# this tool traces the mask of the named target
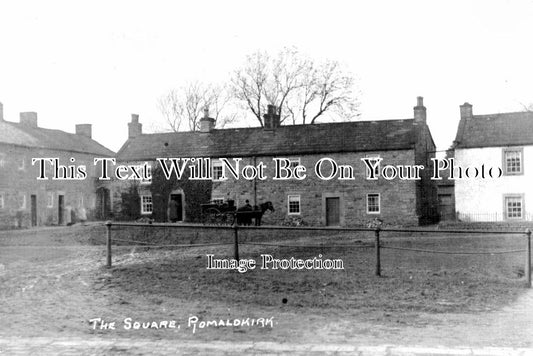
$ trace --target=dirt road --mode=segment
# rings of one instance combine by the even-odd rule
[[[334,345],[355,348],[360,346],[405,345],[458,348],[472,347],[477,348],[496,347],[533,348],[533,290],[525,290],[517,300],[494,311],[473,313],[435,314],[414,311],[398,315],[393,312],[376,310],[372,313],[349,310],[303,310],[281,305],[272,307],[248,305],[238,302],[230,303],[213,300],[202,302],[172,298],[165,294],[158,295],[128,292],[116,286],[111,272],[102,266],[105,260],[104,247],[85,244],[83,236],[90,227],[73,227],[69,230],[58,228],[0,233],[0,316],[0,354],[7,351],[12,344],[28,345],[26,349],[17,350],[23,354],[39,341],[73,340],[73,350],[83,346],[83,339],[89,343],[101,341],[109,347],[126,344],[128,339],[137,342],[160,342],[165,344],[179,341],[201,346],[214,341],[246,345],[269,342],[273,345],[308,345]],[[193,329],[187,323],[192,316],[206,321],[213,320],[273,318],[272,327],[239,327],[224,325]],[[163,320],[175,320],[182,328],[153,328],[142,330],[124,329],[125,318],[141,322],[159,322]],[[116,266],[134,263],[140,258],[151,258],[149,254],[144,255],[128,248],[116,257]],[[98,318],[115,323],[116,329],[102,329],[89,321]],[[324,353],[336,351],[322,349]]]

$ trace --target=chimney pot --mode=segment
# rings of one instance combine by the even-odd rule
[[[142,125],[139,121],[139,115],[137,114],[131,114],[132,119],[130,123],[128,123],[128,137],[129,139],[134,138],[142,134]]]
[[[209,117],[209,108],[206,106],[204,109],[204,117],[200,119],[200,132],[205,133],[207,133],[213,130],[215,126],[215,119]]]
[[[27,126],[32,127],[38,127],[37,114],[36,112],[21,112],[20,115],[20,123]]]
[[[77,124],[75,127],[76,136],[77,135],[84,136],[90,139],[92,139],[92,125],[90,124]]]
[[[280,115],[277,114],[277,107],[274,105],[268,105],[267,108],[267,114],[263,115],[264,121],[264,128],[267,129],[274,129],[280,126]]]
[[[473,112],[472,105],[467,102],[466,102],[462,105],[460,105],[460,115],[461,119],[473,118]]]
[[[424,105],[423,104],[423,97],[419,96],[417,98],[417,104],[418,105],[413,108],[414,112],[414,119],[415,123],[425,123],[426,121],[426,109]]]

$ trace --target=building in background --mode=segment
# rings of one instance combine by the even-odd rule
[[[215,129],[213,119],[207,114],[201,121],[201,129],[197,132],[143,134],[137,115],[133,115],[129,128],[129,138],[117,154],[117,162],[133,164],[151,163],[153,173],[156,158],[210,157],[213,162],[211,169],[214,178],[199,188],[185,178],[162,190],[161,182],[116,182],[114,211],[117,216],[136,218],[144,216],[167,222],[169,201],[175,200],[179,208],[178,221],[196,221],[200,219],[198,205],[210,201],[222,202],[231,201],[238,206],[243,206],[248,199],[253,206],[270,200],[276,212],[264,214],[263,222],[267,224],[282,224],[292,219],[299,219],[311,225],[340,226],[364,225],[377,217],[389,224],[412,225],[434,222],[438,217],[437,185],[431,178],[431,159],[435,154],[435,146],[426,122],[426,109],[423,104],[423,99],[419,96],[412,119],[369,121],[282,126],[276,108],[270,107],[265,117],[265,127],[249,128]],[[381,165],[405,166],[424,165],[418,180],[385,179],[378,170],[378,180],[369,180],[363,158],[382,159]],[[223,172],[230,176],[219,158],[240,159],[240,168],[249,165],[256,167],[261,161],[268,167],[265,171],[266,179],[220,178]],[[300,165],[307,167],[307,177],[303,179],[274,180],[274,158],[287,158],[293,168]],[[340,180],[340,167],[332,179],[319,179],[314,172],[315,163],[328,157],[323,166],[325,174],[329,175],[332,160],[339,165],[352,166],[353,178]]]
[[[438,174],[442,179],[436,181],[437,185],[439,208],[439,219],[441,222],[446,221],[451,221],[456,220],[455,203],[455,181],[450,179],[449,178],[449,170],[444,170]],[[445,160],[446,159],[454,158],[454,153],[453,148],[446,150]]]
[[[464,169],[468,167],[474,167],[478,169],[479,177],[471,178],[455,179],[455,204],[458,219],[462,221],[533,221],[533,214],[527,211],[533,204],[533,112],[502,113],[485,115],[473,115],[472,105],[466,103],[460,106],[460,113],[461,117],[454,143],[455,157],[455,165]],[[502,175],[498,178],[491,178],[488,174],[490,168],[493,168],[493,175],[497,176],[497,172],[501,169]],[[471,168],[471,175],[476,172]],[[481,176],[483,170],[485,177]]]
[[[109,190],[100,184],[96,177],[93,161],[94,157],[113,157],[114,153],[92,139],[92,128],[90,124],[76,125],[76,134],[38,127],[37,113],[33,112],[20,113],[20,122],[4,121],[2,104],[0,102],[0,228],[24,227],[42,225],[64,225],[72,222],[72,213],[84,207],[89,218],[103,218],[109,214],[111,205]],[[46,163],[46,171],[49,178],[45,180],[39,180],[39,164],[32,165],[32,158],[58,158],[61,165],[68,166],[87,165],[87,177],[82,180],[52,180],[53,168],[50,163]],[[60,168],[58,176],[71,175],[70,168],[64,172]]]

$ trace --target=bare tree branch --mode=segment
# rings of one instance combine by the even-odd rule
[[[177,133],[186,124],[190,131],[198,131],[200,124],[200,120],[203,116],[203,110],[207,107],[215,120],[218,127],[222,127],[227,124],[234,121],[237,115],[233,114],[224,117],[223,112],[231,97],[228,93],[225,86],[218,86],[196,82],[190,82],[178,89],[174,89],[159,99],[159,109],[165,118],[170,128]]]
[[[338,62],[330,61],[321,64],[303,56],[294,48],[285,48],[274,58],[263,52],[257,52],[247,57],[244,65],[236,71],[231,83],[233,96],[238,100],[248,109],[263,127],[263,119],[261,114],[266,111],[266,105],[271,104],[277,106],[281,123],[288,119],[293,124],[300,124],[314,123],[319,119],[331,120],[340,119],[344,120],[356,118],[358,114],[358,96],[353,89],[355,82],[353,77],[343,70]]]

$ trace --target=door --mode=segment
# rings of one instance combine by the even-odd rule
[[[63,225],[64,221],[64,196],[62,195],[58,195],[58,225]]]
[[[438,196],[439,204],[440,216],[441,220],[453,220],[455,216],[455,214],[452,195],[450,194],[439,194]]]
[[[37,204],[36,195],[31,195],[31,226],[37,226]]]
[[[183,211],[182,198],[182,194],[171,194],[170,199],[171,201],[169,205],[170,210],[169,213],[169,218],[171,222],[183,221]]]
[[[332,197],[330,198],[326,198],[326,225],[329,226],[336,226],[340,225],[340,198],[336,197]]]
[[[101,220],[106,219],[109,215],[111,207],[110,206],[110,193],[109,189],[101,187],[97,190],[96,203],[97,208],[96,211],[96,218]]]

